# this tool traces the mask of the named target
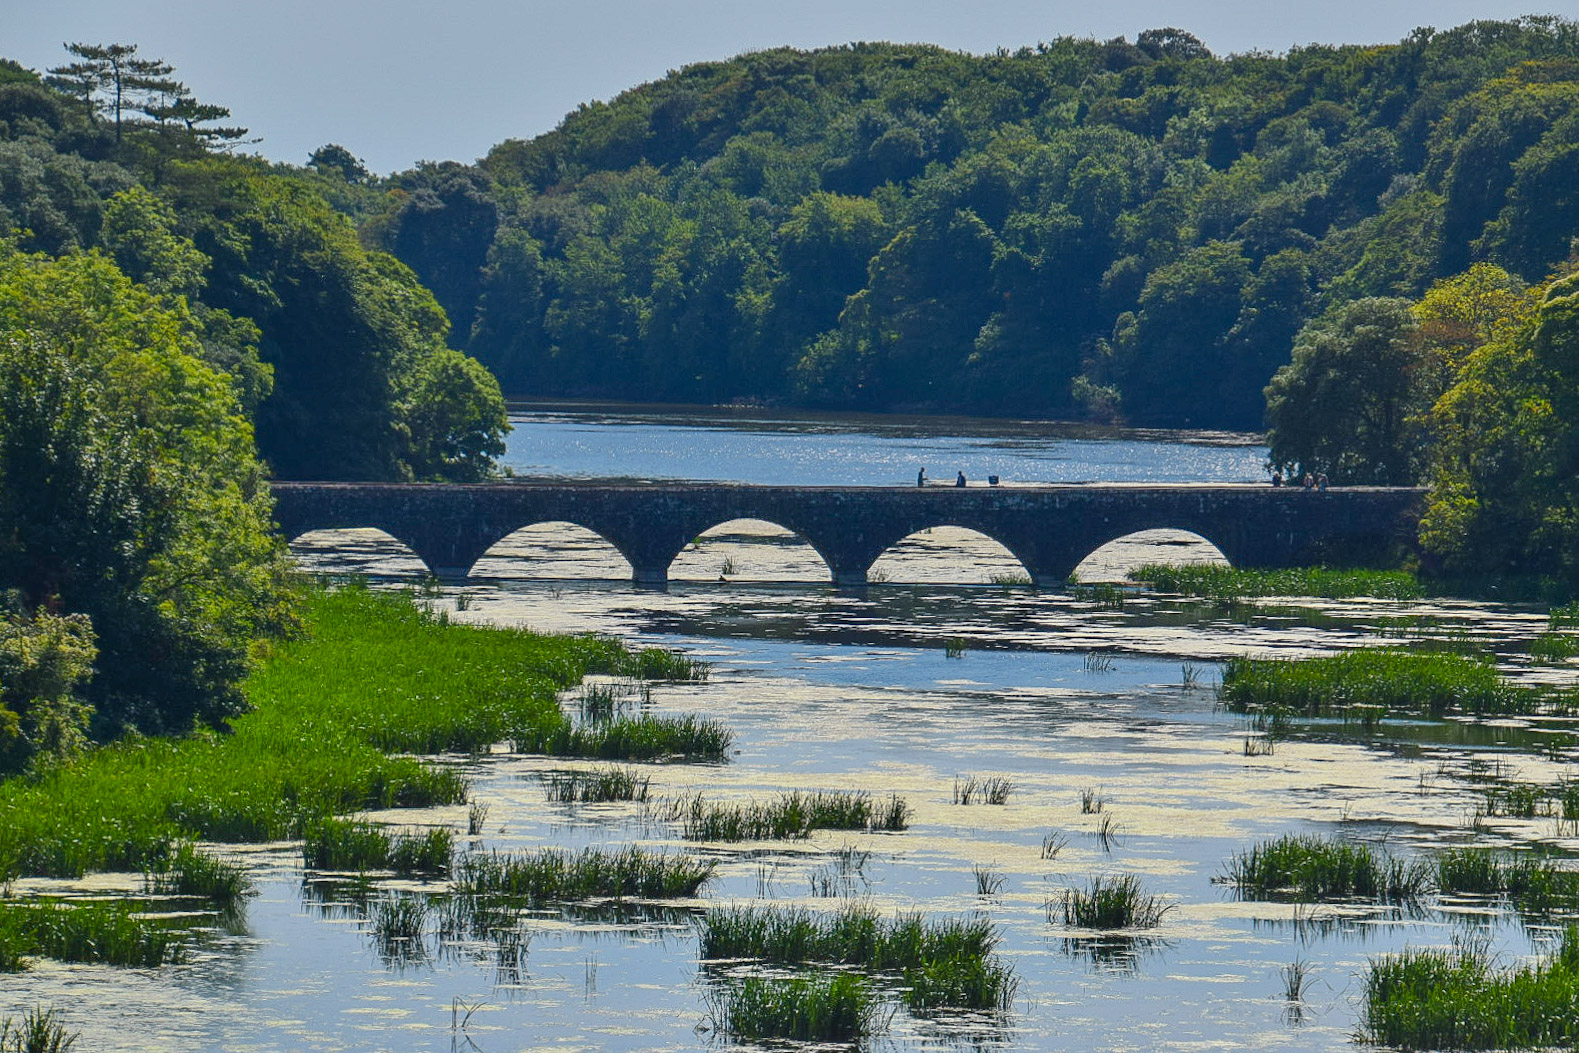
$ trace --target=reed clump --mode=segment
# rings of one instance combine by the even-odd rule
[[[204,897],[222,906],[235,904],[255,891],[253,881],[242,866],[201,851],[189,843],[173,845],[165,856],[149,861],[144,870],[145,887],[149,894]]]
[[[609,850],[593,847],[574,852],[549,848],[520,854],[489,853],[463,856],[456,866],[455,886],[458,896],[509,896],[531,901],[576,900],[596,898],[632,898],[667,899],[692,897],[713,876],[717,862],[628,847]]]
[[[543,776],[548,800],[557,803],[645,802],[649,799],[651,778],[631,768],[610,767],[584,771],[550,772]]]
[[[709,1013],[715,1030],[726,1036],[749,1041],[772,1039],[851,1043],[886,1030],[889,1018],[864,978],[848,972],[805,978],[750,977],[722,985],[709,994]]]
[[[1019,979],[1010,967],[991,958],[959,957],[939,960],[905,970],[902,975],[904,1004],[914,1013],[925,1014],[942,1010],[963,1009],[986,1010],[1007,1014],[1019,985]]]
[[[445,827],[421,831],[390,831],[378,824],[364,820],[324,817],[310,823],[304,832],[303,854],[305,867],[315,870],[353,871],[389,870],[399,874],[433,874],[449,872],[454,851],[454,832]]]
[[[701,957],[705,959],[748,958],[783,964],[823,963],[856,966],[873,970],[902,971],[952,959],[988,957],[998,943],[998,934],[985,918],[928,920],[917,914],[903,914],[888,919],[865,905],[852,904],[833,912],[815,912],[803,908],[749,905],[714,908],[697,921]]]
[[[65,962],[96,963],[125,967],[155,967],[184,961],[184,934],[141,916],[130,904],[119,902],[69,904],[57,901],[0,900],[0,971],[19,971],[30,957],[45,957]]]
[[[1538,712],[1550,702],[1545,692],[1509,685],[1489,662],[1456,653],[1417,653],[1394,648],[1370,648],[1308,659],[1236,658],[1225,663],[1218,697],[1234,712],[1293,715],[1309,717],[1346,717],[1353,711],[1373,723],[1381,714],[1439,718],[1449,713],[1494,714]]]
[[[709,801],[699,795],[678,800],[671,805],[671,814],[683,821],[683,837],[697,841],[733,841],[805,839],[814,829],[899,831],[907,828],[910,812],[908,804],[896,795],[880,800],[864,792],[788,791],[769,801],[740,804]]]
[[[1131,571],[1128,577],[1157,591],[1219,600],[1271,596],[1302,596],[1326,598],[1372,597],[1386,599],[1416,599],[1426,594],[1418,578],[1410,572],[1360,569],[1334,569],[1319,567],[1268,569],[1235,568],[1217,565],[1180,565],[1148,564]]]
[[[1515,854],[1482,848],[1449,849],[1436,858],[1436,876],[1439,890],[1450,893],[1505,897],[1517,910],[1527,914],[1545,914],[1579,908],[1579,871],[1561,869],[1551,858],[1528,853]]]
[[[611,760],[717,762],[726,760],[733,743],[733,735],[722,723],[692,715],[669,717],[643,714],[635,717],[618,717],[607,721],[575,725],[563,716],[516,729],[511,736],[512,747],[516,752],[565,757],[581,757]]]
[[[0,1020],[0,1053],[68,1053],[79,1039],[81,1033],[68,1033],[63,1019],[55,1008],[38,1006],[24,1011],[19,1022],[8,1016]]]
[[[1091,879],[1086,887],[1066,889],[1062,901],[1062,915],[1066,925],[1083,928],[1098,929],[1155,928],[1175,905],[1163,902],[1158,896],[1145,892],[1137,875],[1126,874],[1118,876],[1098,876]]]
[[[1450,949],[1413,950],[1372,960],[1363,978],[1362,1033],[1368,1041],[1405,1050],[1490,1050],[1571,1047],[1579,1042],[1579,928],[1569,924],[1555,953],[1541,962],[1506,968],[1483,949],[1461,946]]]
[[[959,805],[983,804],[994,805],[1005,805],[1013,789],[1013,782],[1009,778],[997,776],[978,778],[974,776],[957,776],[954,781],[952,803]]]
[[[1224,881],[1234,886],[1244,898],[1287,898],[1305,900],[1357,898],[1390,901],[1414,900],[1430,890],[1433,875],[1431,865],[1419,860],[1406,860],[1384,854],[1366,845],[1317,836],[1290,834],[1258,844],[1230,859]]]

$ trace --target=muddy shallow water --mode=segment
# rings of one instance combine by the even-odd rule
[[[245,850],[263,880],[243,922],[204,938],[189,965],[152,971],[52,964],[0,980],[0,1012],[53,1001],[92,1050],[628,1050],[729,1048],[707,1032],[707,989],[736,966],[700,965],[690,915],[713,904],[765,900],[832,909],[840,899],[813,895],[814,884],[889,912],[986,913],[1003,933],[1000,952],[1021,978],[1012,1013],[915,1018],[898,1009],[878,1049],[1352,1049],[1360,975],[1369,956],[1401,948],[1485,939],[1511,961],[1539,950],[1546,933],[1474,904],[1414,910],[1240,902],[1215,880],[1232,854],[1280,832],[1345,833],[1401,852],[1536,838],[1579,849],[1557,820],[1474,820],[1481,789],[1471,776],[1500,760],[1505,775],[1555,782],[1562,764],[1507,748],[1543,731],[1517,720],[1455,736],[1437,725],[1386,727],[1374,742],[1327,733],[1278,743],[1272,756],[1245,756],[1246,725],[1213,705],[1217,659],[1247,652],[1302,654],[1376,641],[1370,630],[1424,615],[1427,628],[1506,644],[1538,633],[1545,620],[1534,612],[1453,602],[1314,601],[1305,615],[1271,609],[1233,620],[1196,604],[1131,597],[1119,608],[1060,592],[940,583],[995,571],[989,541],[940,531],[888,556],[894,583],[848,594],[815,583],[820,564],[780,536],[744,524],[698,541],[694,578],[659,594],[584,575],[618,572],[610,554],[571,531],[535,539],[430,601],[458,618],[555,630],[610,632],[681,648],[714,664],[708,684],[655,686],[655,711],[706,713],[734,729],[737,751],[724,766],[648,765],[655,797],[759,798],[783,789],[853,789],[904,796],[916,812],[909,831],[879,834],[822,833],[804,842],[695,846],[641,804],[548,804],[541,773],[585,765],[505,754],[459,759],[488,815],[478,849],[637,843],[720,858],[719,878],[696,900],[640,909],[544,911],[524,918],[525,953],[506,960],[492,943],[433,941],[391,959],[365,932],[367,899],[421,885],[387,881],[372,889],[304,877],[294,845]],[[1064,888],[1128,873],[1173,905],[1160,926],[1131,940],[1099,940],[1064,925],[1056,908]],[[323,569],[399,572],[399,557],[368,535],[300,549]],[[1190,538],[1142,539],[1086,568],[1091,579],[1115,575],[1127,561],[1214,557]],[[1014,785],[1004,806],[951,804],[956,777],[1004,776]],[[395,823],[467,825],[465,807],[380,815]],[[1284,1000],[1282,969],[1299,960],[1312,978],[1301,1005]],[[976,867],[1002,878],[1000,892],[978,895]],[[753,576],[803,577],[800,585],[748,581]],[[1082,793],[1101,797],[1102,812],[1082,812]],[[1046,837],[1063,847],[1043,859]]]

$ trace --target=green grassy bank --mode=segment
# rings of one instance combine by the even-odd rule
[[[476,748],[568,722],[554,695],[589,673],[701,677],[703,669],[662,659],[664,651],[633,652],[614,640],[452,625],[400,596],[353,589],[313,593],[306,599],[306,634],[275,647],[246,686],[255,710],[234,722],[233,734],[199,733],[176,739],[126,739],[35,777],[0,782],[0,878],[21,875],[75,876],[92,870],[137,869],[166,855],[171,841],[194,839],[252,842],[299,836],[306,820],[363,809],[461,802],[467,790],[459,774],[392,753],[425,754]]]

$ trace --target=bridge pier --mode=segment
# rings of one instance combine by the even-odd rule
[[[640,588],[663,591],[667,589],[668,581],[667,574],[668,566],[644,565],[633,565],[632,582]]]

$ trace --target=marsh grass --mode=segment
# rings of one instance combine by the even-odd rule
[[[804,839],[815,829],[900,831],[907,828],[910,812],[908,804],[896,795],[882,800],[860,791],[788,791],[768,801],[739,804],[708,801],[700,795],[680,799],[670,804],[667,813],[683,822],[682,837],[697,841],[732,841]]]
[[[807,978],[749,977],[714,988],[708,997],[709,1014],[716,1032],[747,1041],[770,1039],[851,1043],[886,1030],[890,1019],[864,978],[851,973],[837,973]]]
[[[411,962],[427,958],[426,936],[433,909],[425,898],[408,895],[394,895],[374,901],[370,906],[367,931],[374,941],[382,957],[393,962]]]
[[[994,896],[1001,893],[1006,883],[1006,878],[1002,875],[979,865],[973,865],[972,869],[977,895],[982,896]]]
[[[1090,673],[1104,673],[1111,672],[1114,667],[1114,659],[1109,655],[1097,652],[1089,652],[1084,655],[1083,665],[1084,671]]]
[[[468,813],[467,834],[471,837],[482,836],[490,808],[488,804],[474,800],[469,804]]]
[[[80,1034],[68,1034],[64,1021],[55,1008],[34,1007],[23,1012],[19,1022],[8,1016],[0,1020],[0,1053],[69,1053],[79,1039]]]
[[[1005,805],[1013,789],[1013,783],[1009,778],[996,776],[979,778],[972,776],[955,776],[952,801],[956,805],[984,804],[993,805]]]
[[[1270,756],[1275,755],[1275,739],[1268,734],[1246,736],[1243,741],[1243,755],[1247,757]]]
[[[1399,600],[1420,598],[1426,594],[1418,578],[1408,572],[1314,567],[1266,570],[1195,564],[1191,565],[1148,564],[1131,571],[1128,577],[1158,591],[1218,600],[1271,596],[1304,596],[1326,598],[1370,597]]]
[[[461,774],[394,753],[429,754],[444,751],[479,751],[519,730],[562,721],[555,695],[587,673],[701,678],[706,667],[656,648],[634,653],[612,640],[450,624],[420,609],[411,597],[350,588],[307,596],[303,637],[276,645],[245,685],[255,711],[235,719],[232,735],[196,734],[179,739],[134,738],[89,753],[70,766],[51,769],[36,779],[0,782],[0,862],[12,873],[74,877],[91,870],[138,869],[167,853],[171,843],[189,840],[253,842],[297,837],[304,818],[381,808],[462,803],[467,789]]]
[[[1069,837],[1055,830],[1047,833],[1042,840],[1040,850],[1040,858],[1044,860],[1055,860],[1059,854],[1069,843]]]
[[[1488,661],[1451,653],[1420,653],[1391,648],[1372,648],[1313,658],[1293,659],[1235,658],[1225,664],[1218,695],[1231,711],[1243,713],[1275,712],[1310,717],[1344,716],[1357,707],[1372,707],[1359,712],[1369,722],[1393,714],[1439,718],[1449,713],[1497,714],[1537,712],[1550,705],[1548,693],[1507,683]]]
[[[790,965],[815,963],[856,966],[876,971],[901,971],[951,959],[988,957],[998,942],[998,933],[984,917],[929,921],[914,913],[885,917],[866,905],[852,904],[834,912],[815,912],[796,907],[766,906],[731,906],[714,908],[696,921],[700,956],[705,959],[751,959]]]
[[[1540,915],[1579,908],[1579,871],[1561,869],[1553,859],[1532,853],[1507,853],[1485,848],[1457,848],[1441,853],[1436,860],[1436,881],[1441,892],[1487,896],[1504,896],[1520,913]]]
[[[1103,813],[1093,834],[1104,852],[1111,852],[1114,846],[1121,844],[1121,827],[1112,813]]]
[[[1532,658],[1541,663],[1555,664],[1579,655],[1579,638],[1568,632],[1548,632],[1540,635],[1530,642],[1528,650]]]
[[[478,854],[462,856],[456,868],[455,887],[458,895],[504,895],[531,901],[580,900],[595,898],[639,898],[660,899],[689,898],[713,876],[717,862],[649,851],[631,845],[617,849],[587,848],[574,852],[549,848],[521,854]]]
[[[1022,572],[1002,572],[989,575],[989,583],[1003,587],[1022,587],[1031,586],[1035,583],[1030,575]]]
[[[1008,1013],[1020,982],[1012,968],[990,957],[963,956],[947,958],[905,969],[902,975],[904,1004],[914,1013],[924,1015],[942,1010],[971,1009]]]
[[[650,777],[630,768],[609,767],[584,771],[551,772],[543,775],[548,801],[558,803],[647,802],[650,795]]]
[[[643,681],[703,682],[709,678],[710,668],[708,664],[667,649],[652,647],[634,651],[605,638],[593,638],[605,646],[606,668],[591,670]]]
[[[1087,787],[1080,790],[1080,809],[1082,814],[1090,814],[1099,813],[1103,810],[1105,803],[1105,797],[1099,787]]]
[[[1062,900],[1062,915],[1065,924],[1074,927],[1099,929],[1153,928],[1160,924],[1163,917],[1176,905],[1164,903],[1159,897],[1144,892],[1138,877],[1126,874],[1115,877],[1099,876],[1092,878],[1085,888],[1065,889]]]
[[[155,895],[192,896],[206,898],[221,906],[232,905],[255,892],[255,886],[244,868],[236,863],[202,852],[188,842],[173,846],[163,857],[150,860],[144,867],[144,881],[146,892]]]
[[[363,820],[327,817],[310,822],[304,832],[303,857],[308,869],[346,871],[390,870],[400,874],[448,873],[454,853],[454,832],[444,827],[422,831],[392,832],[378,824]]]
[[[1541,962],[1504,968],[1482,948],[1463,946],[1447,949],[1412,950],[1371,960],[1363,979],[1362,1032],[1367,1041],[1407,1050],[1443,1049],[1474,1050],[1572,1047],[1579,1039],[1579,929],[1569,924],[1555,953]]]
[[[722,723],[692,715],[667,717],[643,714],[636,717],[620,717],[607,722],[576,726],[564,718],[519,729],[511,735],[512,748],[519,753],[635,761],[724,761],[733,743],[733,735]]]
[[[131,904],[119,902],[69,903],[54,901],[0,900],[0,971],[18,971],[29,957],[45,957],[65,962],[98,963],[124,967],[153,967],[185,961],[185,934],[141,916]]]
[[[1304,901],[1355,898],[1394,902],[1414,900],[1431,890],[1433,866],[1425,860],[1406,860],[1381,853],[1367,845],[1308,835],[1291,834],[1258,844],[1229,860],[1223,881],[1235,887],[1242,897],[1253,899],[1288,898]]]
[[[1123,609],[1128,593],[1122,586],[1109,583],[1100,583],[1088,584],[1071,583],[1068,589],[1070,596],[1077,600],[1092,603],[1103,609]]]
[[[968,648],[968,643],[963,638],[952,638],[945,641],[944,648],[945,659],[959,659],[964,657]]]

